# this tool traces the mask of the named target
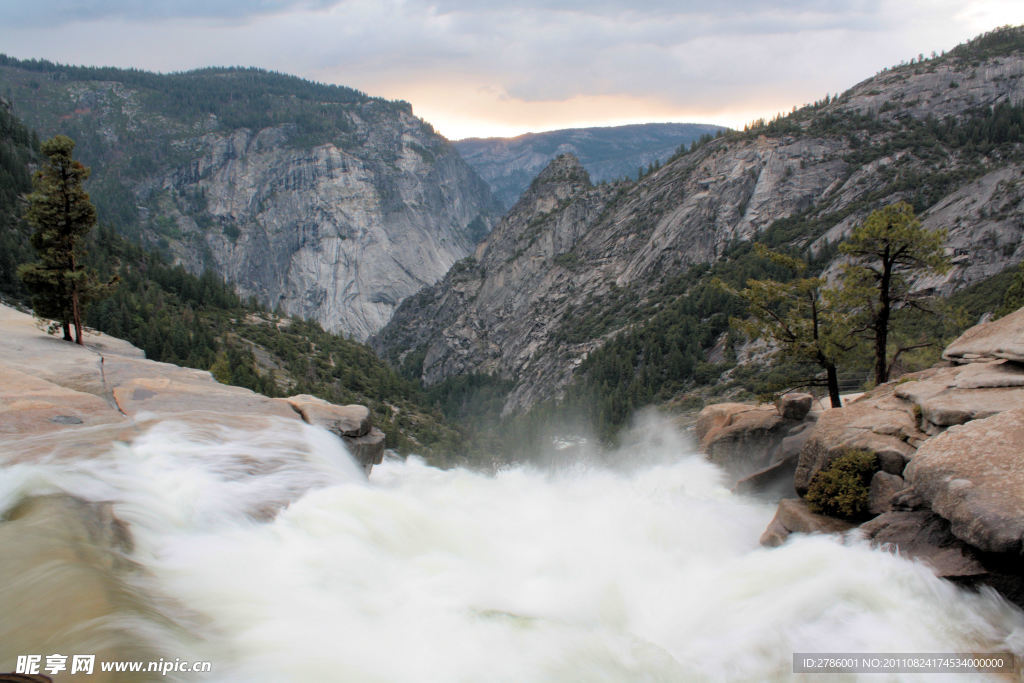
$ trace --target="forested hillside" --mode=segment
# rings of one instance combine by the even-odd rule
[[[9,103],[0,99],[0,292],[22,298],[26,293],[16,273],[17,265],[27,261],[33,255],[28,240],[27,230],[20,218],[19,198],[31,190],[30,178],[27,169],[29,163],[35,159],[39,141],[10,111]]]
[[[442,136],[413,114],[408,103],[370,97],[349,88],[321,84],[258,69],[214,68],[175,74],[155,74],[135,70],[66,66],[43,61],[22,61],[0,56],[0,89],[22,121],[46,138],[61,132],[77,140],[79,158],[94,169],[91,187],[99,212],[116,231],[164,253],[197,276],[209,267],[224,275],[244,297],[254,296],[264,305],[320,322],[326,328],[364,338],[384,324],[398,302],[424,285],[434,282],[488,232],[499,209],[487,186]]]

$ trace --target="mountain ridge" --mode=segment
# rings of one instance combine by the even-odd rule
[[[727,260],[730,247],[757,237],[772,246],[813,247],[812,255],[831,260],[835,243],[873,209],[900,200],[912,202],[928,228],[949,227],[948,247],[956,257],[950,273],[917,284],[944,294],[966,287],[1021,261],[1024,230],[1024,141],[1020,133],[1024,110],[1024,28],[1012,28],[994,36],[1008,45],[980,56],[966,47],[935,59],[883,71],[842,94],[712,141],[673,159],[638,182],[620,182],[575,193],[566,188],[564,201],[544,204],[528,192],[461,268],[407,301],[372,342],[393,363],[420,361],[420,367],[406,368],[430,385],[462,372],[489,374],[516,382],[505,403],[505,413],[518,413],[541,401],[562,396],[579,368],[616,333],[642,321],[632,316],[633,311],[659,305],[675,278],[692,268]],[[684,382],[705,359],[727,326],[727,315],[693,319],[709,346],[676,364]],[[641,376],[651,357],[642,351],[617,361],[625,375]],[[462,298],[464,308],[452,317],[451,299]],[[988,34],[967,45],[987,44],[994,39]]]
[[[628,125],[565,129],[525,134],[514,137],[468,138],[452,142],[463,157],[490,185],[496,196],[510,209],[536,174],[540,172],[550,160],[561,154],[570,153],[577,157],[596,183],[634,176],[654,165],[662,163],[682,146],[687,146],[706,136],[712,136],[727,129],[718,125],[686,123],[647,123]]]

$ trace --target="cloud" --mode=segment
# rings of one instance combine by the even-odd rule
[[[0,17],[6,25],[18,27],[63,25],[70,23],[110,19],[153,20],[176,18],[210,18],[239,20],[270,13],[278,13],[298,9],[321,8],[335,4],[339,0],[17,0],[5,3],[0,12]]]
[[[9,54],[82,64],[126,66],[168,71],[211,65],[254,65],[354,87],[374,95],[405,99],[449,136],[457,137],[472,126],[476,135],[487,122],[497,129],[551,128],[595,121],[714,119],[732,125],[773,113],[843,90],[881,69],[921,53],[948,48],[998,24],[1024,22],[1024,2],[1007,0],[718,0],[712,5],[691,0],[525,0],[495,4],[468,0],[41,0],[0,4],[0,43]]]
[[[917,42],[910,51],[896,52],[901,44],[886,35],[892,12],[879,0],[856,2],[828,2],[800,0],[772,4],[724,0],[711,11],[694,3],[646,2],[639,11],[636,4],[610,0],[596,1],[524,2],[482,8],[465,0],[440,0],[429,5],[418,2],[392,3],[355,15],[347,5],[342,39],[333,50],[334,74],[375,70],[383,82],[412,84],[439,72],[459,74],[469,87],[494,87],[506,98],[532,104],[584,97],[614,96],[661,99],[679,104],[755,94],[781,82],[808,83],[810,99],[850,84],[875,70],[916,53]],[[386,33],[372,30],[386,22]]]

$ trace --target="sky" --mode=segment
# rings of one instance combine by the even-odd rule
[[[713,123],[736,127],[842,91],[886,67],[946,49],[999,26],[1024,24],[1024,0],[596,0],[539,0],[478,2],[471,0],[0,0],[0,52],[23,59],[40,58],[67,64],[131,67],[167,73],[209,66],[255,66],[355,88],[372,95],[411,102],[415,112],[452,140],[473,136],[508,136],[561,128],[660,121]]]

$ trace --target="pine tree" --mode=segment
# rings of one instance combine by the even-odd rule
[[[911,291],[910,274],[942,274],[948,271],[951,262],[944,251],[945,230],[924,230],[909,203],[900,202],[872,212],[863,224],[854,229],[848,239],[839,246],[840,252],[853,259],[844,269],[840,300],[842,305],[851,311],[855,329],[872,339],[874,347],[874,371],[876,385],[888,381],[893,359],[888,358],[889,337],[893,313],[901,308],[922,307],[921,297]],[[899,349],[898,354],[913,347]]]
[[[42,143],[41,149],[46,161],[33,178],[33,192],[28,195],[28,208],[24,217],[34,231],[30,239],[40,258],[39,262],[22,265],[17,271],[32,295],[33,308],[38,316],[54,320],[63,330],[63,340],[72,341],[70,326],[75,325],[75,343],[82,344],[82,315],[84,306],[111,288],[113,282],[102,284],[94,271],[81,264],[85,237],[96,223],[96,211],[82,185],[91,171],[71,157],[75,143],[67,136],[59,135]]]
[[[717,280],[718,286],[740,297],[746,304],[750,318],[743,320],[732,320],[732,324],[752,339],[766,338],[777,346],[777,354],[788,359],[810,361],[825,370],[826,383],[832,407],[841,407],[837,366],[842,356],[853,348],[847,337],[844,316],[838,307],[836,293],[826,288],[824,278],[801,277],[808,265],[799,259],[772,251],[757,243],[755,247],[759,255],[794,272],[798,277],[785,282],[768,279],[763,280],[749,279],[744,290],[736,291]]]

